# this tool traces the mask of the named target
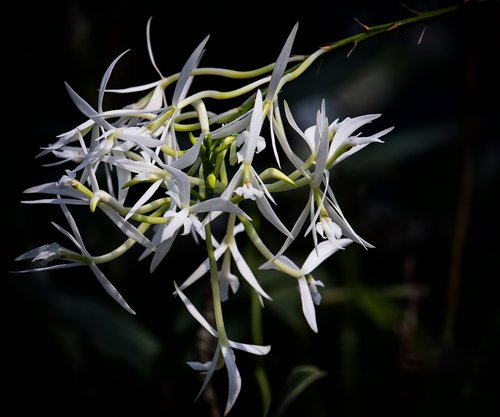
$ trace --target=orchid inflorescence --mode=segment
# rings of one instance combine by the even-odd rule
[[[381,114],[371,114],[329,122],[324,99],[317,111],[315,124],[303,130],[295,120],[286,101],[280,102],[280,95],[285,84],[295,79],[329,49],[325,46],[309,56],[292,56],[291,52],[298,25],[294,26],[274,64],[250,71],[199,67],[209,37],[204,39],[191,55],[179,73],[164,77],[154,61],[149,33],[150,21],[147,26],[147,43],[151,63],[160,76],[158,80],[146,85],[122,89],[108,89],[107,85],[113,70],[123,53],[112,62],[102,78],[96,110],[66,84],[69,96],[87,119],[74,129],[58,136],[57,141],[43,148],[39,156],[50,154],[58,159],[55,164],[75,164],[56,181],[29,188],[26,193],[46,194],[50,197],[24,202],[60,205],[71,230],[52,223],[77,248],[72,250],[55,243],[43,245],[27,252],[16,259],[38,261],[41,266],[21,272],[59,269],[77,266],[88,266],[109,295],[131,314],[135,312],[101,271],[99,265],[117,259],[137,243],[144,247],[139,260],[151,257],[151,273],[166,258],[175,241],[182,236],[189,236],[206,246],[207,259],[181,283],[174,282],[174,291],[194,318],[217,340],[213,360],[206,363],[188,362],[192,368],[206,375],[200,393],[204,390],[215,370],[224,364],[227,370],[229,391],[225,414],[233,407],[241,389],[241,378],[236,364],[234,350],[241,350],[258,355],[266,355],[271,347],[235,342],[229,339],[224,326],[222,303],[238,291],[241,277],[258,296],[263,306],[273,300],[237,247],[236,234],[245,235],[265,260],[260,269],[275,269],[296,281],[305,320],[314,332],[318,331],[314,305],[320,305],[322,282],[313,278],[312,273],[330,256],[354,242],[366,248],[373,247],[356,233],[348,222],[338,203],[331,186],[330,169],[371,142],[380,142],[392,127],[366,137],[357,132],[363,126],[378,118]],[[123,232],[125,241],[107,254],[93,256],[87,249],[75,220],[68,207],[73,205],[87,205],[92,213],[98,208]],[[287,226],[276,212],[275,194],[300,190],[309,191],[302,211],[293,225]],[[209,275],[213,302],[214,324],[210,323],[187,297],[184,291]],[[283,242],[278,251],[271,251],[254,227],[251,216],[242,208],[254,203],[260,215],[283,235]],[[245,81],[244,85],[231,91],[208,90],[191,93],[194,76],[226,77]],[[106,93],[125,93],[147,92],[141,99],[121,109],[104,111],[103,100]],[[285,254],[293,242],[307,234],[312,238],[311,250],[300,267]],[[219,113],[208,111],[207,101],[215,100],[219,103],[239,97],[243,100],[241,105]],[[266,151],[271,165],[258,172],[257,167]],[[216,220],[225,232],[216,239],[212,225]],[[169,99],[167,92],[170,86],[174,90]],[[285,160],[291,171],[284,173]],[[237,274],[230,269],[234,262]]]

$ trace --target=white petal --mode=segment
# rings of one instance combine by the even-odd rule
[[[238,269],[243,277],[259,294],[268,299],[271,300],[271,298],[262,288],[255,277],[250,268],[244,259],[239,251],[235,242],[229,243],[229,248],[231,252],[233,258],[236,264]]]
[[[71,98],[77,107],[82,113],[88,117],[93,120],[102,127],[107,130],[112,130],[115,128],[97,113],[92,107],[71,88],[69,84],[65,83],[66,88]]]
[[[185,295],[182,291],[177,285],[174,280],[174,285],[176,294],[180,297],[190,314],[213,336],[217,338],[218,336],[217,332],[208,322]]]
[[[150,272],[152,273],[168,253],[172,246],[179,231],[177,228],[171,238],[164,240],[157,246],[152,259],[150,267]]]
[[[271,349],[271,345],[264,346],[260,345],[248,344],[237,342],[236,342],[229,340],[229,345],[233,348],[246,352],[251,353],[257,355],[265,355],[269,353]]]
[[[118,61],[124,54],[128,52],[128,50],[127,50],[122,53],[116,58],[114,59],[107,69],[105,73],[101,82],[99,91],[98,100],[98,112],[101,113],[103,112],[103,107],[102,107],[105,90],[110,77],[113,70],[115,66]]]
[[[185,207],[189,206],[190,198],[190,191],[191,189],[189,180],[189,176],[184,172],[171,166],[166,166],[165,168],[172,176],[175,180],[177,186],[180,192],[178,193],[181,204]]]
[[[97,278],[100,283],[104,288],[109,295],[116,301],[126,310],[131,314],[135,314],[135,313],[115,288],[98,268],[95,264],[91,264],[90,267],[92,271]]]
[[[130,210],[125,217],[125,221],[129,219],[137,210],[139,208],[150,199],[160,186],[163,180],[164,179],[160,179],[151,184],[151,185],[148,189],[137,201]]]
[[[134,240],[138,243],[151,250],[155,250],[155,247],[148,238],[147,238],[134,226],[130,223],[126,221],[123,217],[110,207],[103,204],[98,207],[115,223],[115,224],[125,235]]]
[[[257,91],[249,128],[249,134],[246,138],[245,151],[243,158],[246,163],[251,164],[254,156],[263,121],[262,118],[262,97],[260,89]]]
[[[260,211],[267,220],[271,223],[280,231],[288,237],[292,237],[291,233],[287,229],[275,213],[270,205],[270,204],[266,198],[259,198],[255,200]]]
[[[224,415],[227,415],[233,406],[240,392],[241,388],[241,377],[239,373],[238,369],[236,365],[234,351],[228,346],[221,345],[221,351],[223,356],[227,371],[228,375],[228,398],[224,413]]]
[[[154,57],[152,49],[150,33],[150,28],[151,24],[152,16],[148,19],[146,28],[147,42],[147,47],[150,60],[154,68],[157,72],[161,78],[164,78],[161,72],[157,66]]]
[[[202,262],[198,267],[179,287],[182,291],[189,286],[210,271],[210,265],[208,258]],[[215,249],[214,254],[216,261],[219,260],[222,255],[227,249],[227,245],[223,242],[220,246]]]
[[[286,41],[276,61],[271,78],[266,96],[266,100],[270,100],[273,101],[276,94],[279,83],[288,63],[292,47],[296,34],[298,27],[298,23],[296,23],[293,28]]]
[[[305,317],[307,322],[312,330],[317,333],[318,331],[316,320],[315,308],[313,302],[311,294],[305,277],[300,277],[298,281],[299,288],[301,300],[303,313]]]
[[[203,137],[201,134],[198,138],[196,143],[183,155],[178,159],[172,162],[171,166],[180,170],[190,167],[194,164],[199,155],[200,148],[203,142]]]
[[[316,248],[312,250],[306,259],[302,267],[303,274],[309,274],[325,260],[329,257],[334,253],[341,249],[345,248],[348,244],[352,243],[352,240],[343,238],[344,239],[339,239],[335,242],[339,245],[334,247],[329,241],[324,241],[318,244]]]
[[[218,344],[213,357],[212,361],[209,362],[210,364],[209,368],[205,371],[201,371],[206,373],[206,375],[203,383],[195,399],[195,401],[197,400],[205,389],[213,374],[217,366],[218,361],[218,357],[220,353],[220,345]]]
[[[207,36],[192,53],[188,60],[185,64],[182,69],[174,91],[172,102],[175,107],[177,107],[180,101],[184,100],[191,83],[192,79],[192,72],[198,65],[201,59],[203,53],[203,49],[209,38],[209,36]]]
[[[190,207],[190,212],[196,213],[218,211],[234,213],[239,216],[246,218],[248,220],[252,220],[243,210],[233,203],[225,199],[219,197],[200,202]]]

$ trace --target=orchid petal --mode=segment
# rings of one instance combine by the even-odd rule
[[[234,241],[228,244],[231,253],[233,258],[236,264],[239,271],[243,277],[257,292],[268,300],[272,300],[270,296],[264,291],[258,282],[245,260],[239,251],[237,246]]]
[[[303,313],[305,317],[307,322],[312,330],[317,333],[318,329],[316,319],[315,309],[310,291],[305,276],[299,278],[298,282]]]
[[[148,238],[147,238],[134,226],[130,223],[126,221],[123,217],[110,207],[102,203],[99,207],[115,224],[124,234],[138,243],[149,249],[154,251],[155,247]]]
[[[310,273],[318,266],[329,257],[334,253],[341,249],[345,248],[348,244],[353,243],[351,239],[342,238],[337,240],[339,246],[334,246],[328,241],[324,241],[318,244],[316,248],[312,250],[306,259],[301,269],[305,275]]]
[[[103,105],[103,99],[106,87],[112,72],[116,64],[123,55],[129,51],[130,50],[127,50],[122,53],[116,58],[114,59],[107,69],[104,75],[100,85],[98,99],[98,112],[101,113],[103,112],[102,103]]]
[[[183,67],[179,76],[173,95],[172,103],[176,108],[185,97],[192,81],[192,72],[198,65],[201,59],[203,53],[203,49],[209,38],[209,36],[207,36],[192,53],[188,60]]]
[[[292,47],[298,28],[298,21],[294,26],[287,39],[277,59],[274,67],[269,85],[266,96],[266,100],[273,101],[275,97],[279,83],[288,63]]]
[[[66,88],[71,98],[79,110],[85,115],[94,121],[102,127],[107,130],[112,130],[115,128],[97,113],[86,101],[82,98],[65,82]]]
[[[228,397],[224,413],[226,416],[233,406],[240,392],[241,388],[241,377],[237,367],[234,353],[232,349],[228,346],[220,345],[220,347],[224,360],[228,375]]]
[[[192,303],[184,294],[174,280],[175,292],[179,297],[182,301],[191,315],[213,336],[217,338],[218,336],[217,332],[208,322]]]

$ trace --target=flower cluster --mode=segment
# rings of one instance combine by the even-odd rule
[[[329,122],[324,101],[316,112],[316,124],[303,130],[296,122],[287,103],[279,99],[284,85],[299,76],[328,49],[321,48],[309,56],[293,56],[291,52],[298,25],[294,26],[275,62],[262,68],[246,71],[199,67],[208,37],[195,49],[179,73],[165,77],[156,66],[150,42],[148,21],[148,46],[151,62],[159,76],[158,80],[146,85],[116,90],[106,88],[113,69],[123,54],[115,59],[104,74],[99,90],[97,106],[93,108],[67,84],[69,96],[87,119],[74,129],[58,136],[57,141],[43,148],[39,156],[51,155],[58,159],[54,164],[71,165],[57,181],[40,185],[25,191],[30,194],[46,194],[45,198],[25,202],[60,205],[71,230],[53,224],[75,246],[72,250],[55,243],[44,245],[25,253],[16,259],[40,262],[40,266],[22,271],[38,271],[87,265],[110,296],[129,312],[133,310],[99,268],[100,264],[116,260],[137,243],[143,247],[140,259],[150,258],[150,270],[154,271],[166,257],[177,239],[187,235],[206,245],[207,259],[181,283],[174,282],[174,291],[192,315],[217,341],[213,360],[207,363],[189,362],[191,368],[206,374],[201,393],[215,370],[223,366],[228,370],[229,391],[225,414],[234,406],[241,387],[241,379],[236,363],[234,349],[265,356],[271,347],[238,343],[229,339],[224,326],[222,303],[239,290],[241,280],[259,295],[262,304],[273,300],[241,253],[236,242],[236,234],[246,236],[264,258],[261,269],[275,269],[296,280],[305,319],[314,332],[318,331],[315,310],[321,299],[319,288],[324,285],[312,275],[321,263],[353,242],[368,248],[372,246],[358,235],[348,222],[338,203],[331,186],[330,169],[372,142],[378,142],[392,127],[366,137],[357,131],[381,115],[373,114]],[[88,206],[91,212],[102,210],[124,235],[122,244],[104,255],[92,255],[86,247],[76,222],[68,207],[74,205]],[[276,192],[291,192],[305,188],[309,195],[303,209],[294,224],[288,226],[277,213]],[[184,291],[208,275],[213,299],[215,323],[210,324],[186,296]],[[272,252],[253,226],[252,218],[243,208],[253,203],[265,222],[270,223],[284,239],[278,252]],[[194,76],[227,77],[244,81],[243,86],[231,91],[210,90],[193,92],[191,87]],[[286,255],[290,246],[298,237],[308,235],[312,238],[311,250],[300,267]],[[123,94],[145,92],[141,99],[121,109],[105,110],[103,104],[104,94]],[[210,112],[205,105],[209,100],[221,102],[242,97],[242,105],[219,113]],[[269,149],[271,164],[258,173],[256,160]],[[213,223],[216,219],[226,232],[218,239],[213,234]],[[290,172],[284,174],[285,159]]]

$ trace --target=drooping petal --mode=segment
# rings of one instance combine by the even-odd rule
[[[239,251],[236,243],[233,241],[228,244],[230,251],[239,271],[245,280],[262,296],[269,300],[272,300],[270,296],[264,291],[258,282],[245,260]]]
[[[205,366],[204,366],[202,371],[200,372],[206,373],[206,375],[204,379],[204,381],[195,399],[196,402],[198,400],[200,396],[206,388],[213,374],[217,367],[218,359],[218,358],[220,354],[220,349],[221,349],[219,344],[218,343],[212,360],[208,362],[209,366],[207,370]],[[193,365],[192,366],[190,362],[187,364],[194,368]]]
[[[126,310],[130,313],[135,315],[136,313],[126,302],[115,287],[113,286],[105,276],[99,269],[95,264],[89,264],[92,271],[97,278],[99,282],[104,288],[106,292]]]
[[[192,303],[184,294],[178,286],[174,280],[175,292],[179,297],[182,301],[191,315],[213,336],[217,338],[218,336],[217,332],[208,322]]]
[[[281,232],[289,237],[293,236],[291,234],[281,221],[272,208],[270,204],[266,198],[257,198],[256,201],[259,210],[266,219],[272,224]]]
[[[312,330],[317,333],[318,329],[316,319],[315,309],[310,291],[305,276],[299,278],[298,282],[303,313],[305,317],[307,322]]]
[[[156,250],[154,253],[153,258],[151,262],[150,268],[150,272],[153,273],[154,271],[170,250],[172,246],[179,231],[179,229],[176,229],[171,238],[161,241],[156,248]],[[152,252],[145,252],[144,255],[145,257],[147,255]]]
[[[210,271],[210,265],[208,257],[198,267],[179,287],[182,291],[183,290],[192,284],[200,278]],[[218,261],[227,248],[227,244],[223,243],[214,250],[214,256],[217,262]]]
[[[236,365],[235,355],[233,351],[230,347],[225,345],[221,345],[220,347],[228,375],[228,397],[224,413],[224,415],[227,415],[234,405],[239,394],[241,389],[241,377],[238,369]]]
[[[103,204],[98,207],[115,223],[115,224],[126,236],[134,240],[138,243],[149,249],[154,251],[155,247],[148,238],[147,238],[134,226],[130,223],[126,221],[123,217],[110,207]]]

